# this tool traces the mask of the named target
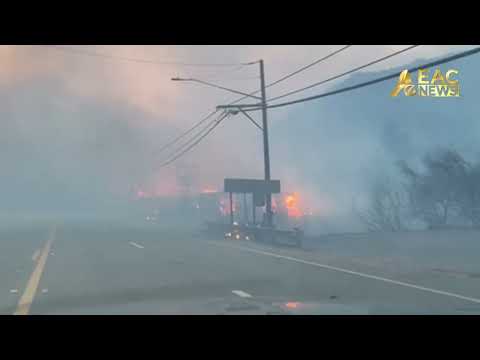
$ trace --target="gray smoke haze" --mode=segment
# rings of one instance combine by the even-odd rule
[[[32,211],[89,212],[113,211],[130,199],[139,188],[162,195],[178,191],[177,178],[180,172],[188,175],[197,190],[206,187],[221,189],[224,177],[263,177],[262,140],[257,129],[239,115],[228,119],[195,151],[168,168],[155,170],[168,153],[156,154],[164,144],[207,114],[216,106],[237,97],[192,84],[176,84],[168,80],[173,76],[196,76],[247,91],[257,90],[256,69],[205,69],[178,67],[173,65],[147,66],[134,63],[107,61],[65,54],[49,48],[1,46],[0,54],[0,213]],[[325,218],[341,218],[345,227],[355,228],[357,222],[349,216],[353,200],[362,201],[367,187],[379,176],[392,174],[394,160],[403,159],[414,162],[434,146],[451,145],[470,157],[477,156],[479,103],[474,99],[480,74],[476,69],[480,61],[475,56],[440,68],[459,68],[462,91],[461,99],[392,99],[389,95],[395,81],[281,110],[270,110],[272,177],[281,179],[285,191],[299,191],[312,209]],[[262,58],[267,62],[267,83],[330,52],[339,46],[193,46],[163,47],[93,47],[99,51],[140,58],[167,59],[196,62],[236,62]],[[311,83],[384,55],[403,46],[361,46],[350,55],[311,70],[268,91],[270,97]],[[460,51],[468,47],[427,47],[372,68],[375,72],[362,73],[298,95],[308,96],[345,84],[354,83],[393,71],[398,66],[455,51]]]
[[[440,66],[443,72],[452,68],[459,69],[462,97],[447,99],[421,98],[391,98],[389,94],[396,82],[392,81],[299,106],[290,112],[290,118],[279,121],[273,129],[272,136],[276,141],[273,146],[277,153],[276,166],[279,159],[291,168],[285,167],[281,176],[289,177],[289,172],[297,175],[298,184],[302,184],[311,191],[313,198],[324,202],[331,212],[354,226],[355,220],[349,218],[353,202],[364,205],[366,192],[375,181],[388,178],[395,184],[401,182],[395,164],[397,160],[405,160],[418,167],[424,154],[440,147],[452,147],[471,160],[480,158],[479,138],[480,125],[478,120],[480,106],[475,99],[476,89],[480,76],[477,70],[480,60],[473,57]],[[354,76],[343,84],[354,84],[393,72],[385,71]],[[290,122],[295,122],[295,133],[291,132]],[[292,141],[287,146],[285,141],[289,136]],[[410,66],[422,63],[414,62]]]

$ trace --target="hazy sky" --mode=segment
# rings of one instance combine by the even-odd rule
[[[263,177],[262,145],[260,133],[244,117],[230,117],[193,151],[171,166],[157,171],[156,167],[168,157],[169,151],[157,154],[159,148],[213,110],[215,106],[234,100],[239,96],[197,84],[172,82],[171,76],[194,77],[246,92],[258,90],[258,65],[221,67],[199,67],[170,64],[154,64],[124,61],[64,52],[54,48],[37,46],[0,46],[0,138],[3,191],[11,197],[13,189],[40,199],[61,193],[57,199],[60,203],[71,201],[69,197],[87,199],[91,196],[98,199],[98,195],[129,196],[138,188],[159,193],[175,192],[178,173],[186,173],[197,188],[210,187],[221,189],[224,177]],[[75,48],[118,56],[167,62],[198,63],[239,63],[264,59],[267,84],[329,53],[343,45],[313,46],[243,45],[183,46],[75,46]],[[297,166],[292,166],[282,160],[305,136],[310,137],[309,128],[299,131],[297,125],[305,114],[323,110],[319,101],[279,110],[271,110],[269,114],[272,140],[272,177],[284,180],[284,190],[296,190],[308,183],[313,184],[319,179],[306,181],[309,175]],[[401,49],[409,45],[358,45],[269,89],[266,96],[271,97],[315,82]],[[471,46],[430,46],[426,45],[371,67],[368,71],[384,71],[416,60],[464,50]],[[296,95],[292,99],[322,92],[349,80],[345,78]],[[347,135],[349,144],[366,142],[352,132]],[[278,124],[282,124],[282,137],[274,138]],[[375,150],[365,148],[365,156],[375,156]],[[335,199],[325,199],[326,206]],[[336,109],[328,109],[329,114],[336,113]]]

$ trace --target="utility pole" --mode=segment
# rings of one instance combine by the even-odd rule
[[[232,192],[230,192],[229,195],[229,199],[230,215],[230,226],[233,226],[234,221],[233,206],[233,201]]]
[[[260,68],[261,93],[262,117],[263,137],[264,155],[264,169],[265,181],[271,181],[270,172],[269,142],[268,134],[267,111],[265,78],[264,73],[264,64],[263,60],[259,60]],[[269,228],[273,225],[272,216],[272,201],[271,194],[267,192],[266,197],[266,224]]]
[[[243,197],[244,219],[244,223],[247,224],[248,224],[248,216],[247,199],[247,194],[245,193],[243,193]]]
[[[263,135],[264,159],[264,176],[266,181],[271,181],[270,170],[269,143],[268,133],[267,114],[266,85],[265,86],[264,64],[263,60],[259,60],[258,62],[260,66],[261,93],[261,97],[239,91],[196,79],[190,78],[186,79],[177,77],[170,79],[174,81],[186,81],[195,82],[234,93],[239,94],[261,101],[261,103],[236,105],[233,104],[217,106],[217,109],[235,109],[235,114],[240,111],[262,131]],[[265,198],[266,215],[265,217],[266,227],[273,227],[272,198],[271,193],[266,193]],[[256,108],[259,104],[262,109],[262,128],[241,108]],[[244,65],[252,65],[257,62],[255,61]]]
[[[254,227],[256,224],[256,207],[255,203],[254,194],[252,194],[252,220]]]

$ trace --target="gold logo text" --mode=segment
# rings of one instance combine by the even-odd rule
[[[408,70],[404,70],[400,73],[398,81],[391,93],[391,97],[396,97],[403,92],[405,96],[436,97],[460,97],[460,91],[459,82],[456,78],[458,74],[458,70],[452,69],[443,74],[440,69],[436,69],[430,78],[429,69],[419,69],[416,83],[413,82],[412,77]]]

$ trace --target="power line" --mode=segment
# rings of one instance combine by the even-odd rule
[[[175,161],[189,151],[198,144],[216,128],[228,115],[229,114],[225,113],[220,118],[216,120],[215,124],[209,129],[199,138],[193,143],[188,147],[172,158],[163,163],[158,168],[162,168],[169,165],[170,164]]]
[[[317,99],[364,87],[398,77],[399,73],[398,72],[393,74],[385,76],[369,81],[355,85],[346,87],[318,95],[278,104],[270,105],[266,108],[277,108]],[[160,165],[160,168],[167,166],[182,156],[193,148],[207,136],[228,116],[228,113],[224,113],[218,118],[208,124],[207,127],[214,123],[207,131],[200,135],[205,129],[196,135],[200,137],[179,153]],[[480,52],[480,47],[454,55],[408,69],[409,72],[414,72],[420,69],[434,66],[450,62],[454,60],[473,55]],[[246,111],[257,111],[262,108],[247,109]],[[415,46],[402,50],[402,52],[414,47]],[[242,98],[232,103],[233,104],[244,98]],[[191,142],[195,137],[188,141]],[[188,142],[182,146],[182,147],[188,144]],[[197,128],[200,124],[195,125]],[[213,116],[214,112],[209,116]],[[389,57],[393,56],[392,53]],[[204,118],[203,121],[207,121]]]
[[[330,58],[347,49],[353,45],[347,45],[311,63],[291,73],[290,73],[275,81],[266,85],[265,88],[268,88],[277,84],[301,72]],[[240,101],[245,99],[249,97],[248,96],[244,96],[244,97],[238,99],[228,104],[228,105],[232,105],[239,102]],[[256,90],[256,91],[248,94],[250,95],[254,95],[260,92],[260,90]]]
[[[373,80],[335,90],[321,94],[278,104],[268,105],[267,108],[277,108],[313,100],[337,94],[353,90],[396,78],[400,75],[397,71],[396,73],[378,78]],[[462,58],[470,56],[480,52],[480,47],[470,50],[454,55],[447,57],[428,63],[427,63],[408,69],[409,72],[416,72],[417,70],[443,64],[449,62]],[[259,108],[253,108],[243,110],[248,112],[261,110],[260,106]]]
[[[281,78],[267,85],[266,87],[270,87],[279,83],[303,71],[321,62],[326,60],[331,57],[332,57],[341,52],[351,47],[353,45],[347,45],[343,47],[311,63],[289,74],[288,74]]]
[[[163,146],[157,151],[158,153],[162,152],[169,147],[173,145],[183,138],[189,134],[203,123],[209,119],[219,111],[220,110],[217,110],[212,112],[198,122],[193,126],[174,139]]]
[[[245,81],[258,80],[259,78],[259,76],[252,76],[248,77],[209,77],[204,79],[207,81],[227,80],[230,81]]]
[[[197,63],[172,62],[162,61],[158,61],[134,58],[119,56],[81,49],[76,49],[68,47],[64,47],[53,45],[38,45],[41,46],[51,48],[61,51],[88,56],[99,57],[118,60],[151,64],[165,64],[187,66],[222,67],[235,67],[234,71],[238,70],[244,66],[253,64],[251,63],[219,64]],[[162,152],[166,149],[175,144],[194,130],[219,111],[215,110],[202,119],[193,126],[177,137],[163,146],[158,151],[158,153]]]
[[[220,111],[218,109],[214,111],[213,111],[201,120],[188,129],[170,142],[161,147],[158,151],[158,153],[159,153],[178,142],[178,141],[186,136],[201,125],[203,123]],[[203,130],[200,131],[200,132],[195,135],[192,139],[201,134]],[[211,124],[216,121],[216,119],[207,124],[207,127]],[[186,144],[182,145],[183,146]]]
[[[285,93],[285,94],[268,99],[267,101],[272,101],[292,95],[309,89],[326,83],[333,80],[337,79],[355,72],[386,60],[417,47],[421,45],[414,45],[393,53],[360,66],[340,74],[321,81],[299,89]]]
[[[237,73],[237,74],[242,70],[248,69],[248,67],[244,65],[239,65],[239,66],[232,69],[228,68],[228,73],[226,73],[219,75],[219,73],[218,69],[213,69],[210,71],[216,71],[213,73],[211,72],[203,73],[202,78],[204,80],[220,80],[218,79],[225,80],[246,79],[254,79],[259,77],[243,77],[239,76],[235,77],[227,77],[224,75],[228,74],[232,74]],[[192,78],[195,76],[192,76],[190,72],[187,72],[186,75],[180,77],[185,78]],[[199,69],[195,69],[196,71]]]
[[[265,86],[270,87],[279,83],[321,62],[326,60],[331,57],[345,50],[352,45],[347,45],[303,67],[293,72],[288,74],[277,80]],[[170,142],[164,145],[158,152],[162,152],[167,148],[176,143],[181,139],[190,133],[216,113],[219,111],[217,110],[208,115],[193,126],[189,129]],[[250,96],[244,96],[228,104],[231,105],[237,103],[242,100]],[[248,95],[253,95],[261,91],[259,90],[251,93]],[[254,62],[249,64],[256,63]]]
[[[171,162],[169,161],[174,158],[176,159],[178,155],[188,148],[200,138],[201,138],[213,130],[210,129],[214,128],[219,121],[222,121],[226,114],[222,112],[222,114],[214,119],[208,122],[201,130],[188,140],[177,148],[176,150],[172,151],[169,155],[165,157],[167,162]]]
[[[223,113],[217,117],[208,122],[208,123],[194,135],[175,150],[174,150],[165,158],[168,158],[175,155],[177,152],[190,145],[190,143],[194,142],[198,137],[202,136],[203,133],[208,130],[209,127],[220,119],[223,115]]]
[[[37,45],[40,46],[55,49],[60,51],[84,55],[85,56],[89,56],[105,58],[117,60],[133,62],[150,64],[163,65],[177,65],[181,66],[204,67],[235,67],[241,65],[249,65],[242,63],[189,63],[185,62],[165,61],[160,61],[145,59],[135,58],[120,56],[92,51],[84,49],[77,49],[69,47],[65,47],[54,45]]]

